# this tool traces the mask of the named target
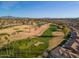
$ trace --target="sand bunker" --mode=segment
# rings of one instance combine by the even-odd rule
[[[58,37],[63,36],[64,36],[64,33],[62,32],[56,32],[58,31],[52,33],[53,36],[58,36],[56,37],[60,36]]]

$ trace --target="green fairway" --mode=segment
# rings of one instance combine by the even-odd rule
[[[51,25],[53,26],[49,26],[51,27],[43,33],[42,36],[37,37],[33,38],[30,39],[30,38],[22,40],[16,41],[13,42],[7,45],[1,49],[0,50],[0,57],[20,57],[18,58],[23,57],[37,57],[42,54],[44,50],[48,48],[48,42],[52,37],[52,32],[57,30],[57,29],[55,25]],[[40,44],[37,46],[35,46],[35,44],[39,43],[37,42],[41,42],[44,44]]]

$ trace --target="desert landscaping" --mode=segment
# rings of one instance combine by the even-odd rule
[[[16,26],[9,28],[1,30],[0,31],[1,34],[5,34],[3,35],[2,36],[0,42],[3,42],[4,39],[4,42],[6,40],[5,37],[7,37],[7,40],[11,41],[9,42],[17,40],[25,39],[29,37],[31,38],[32,37],[38,36],[42,35],[43,32],[48,29],[49,25],[50,24],[45,24],[40,27],[38,27],[36,28],[31,25],[26,25]],[[5,42],[4,43],[0,43],[4,45],[5,44],[7,43]],[[5,35],[8,34],[10,36]]]
[[[0,33],[0,57],[16,57],[20,58],[23,57],[27,58],[34,57],[50,57],[50,56],[55,54],[55,50],[57,54],[58,52],[60,56],[62,51],[63,53],[63,49],[66,50],[66,46],[68,49],[70,46],[70,50],[72,47],[75,51],[79,51],[76,49],[78,45],[75,41],[74,39],[75,39],[78,41],[78,39],[76,39],[76,36],[75,38],[76,34],[75,32],[74,32],[71,27],[70,27],[66,24],[65,23],[62,19],[61,21],[59,20],[54,21],[56,20],[39,19],[41,20],[37,19],[26,20],[28,19],[25,20],[25,19],[20,20],[22,19],[18,20],[20,19],[16,20],[5,20],[7,19],[3,20],[1,18]],[[78,57],[78,56],[71,52],[69,52],[71,56],[71,53],[77,57]],[[45,51],[50,51],[51,55],[47,52]],[[64,57],[66,57],[66,54],[64,54]],[[73,34],[75,33],[75,34],[74,36]],[[56,51],[61,51],[59,52]],[[78,36],[78,34],[76,35]],[[69,57],[71,57],[70,55]],[[11,22],[13,23],[10,23]]]

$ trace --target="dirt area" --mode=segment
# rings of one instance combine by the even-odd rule
[[[58,46],[64,39],[63,36],[64,38],[64,33],[62,32],[53,32],[52,35],[54,36],[56,37],[54,37],[50,40],[49,41],[49,48],[47,49],[51,49],[50,50]]]
[[[53,32],[52,35],[58,37],[64,37],[64,33],[59,31],[55,32]]]
[[[38,27],[36,28],[30,25],[25,25],[17,26],[5,29],[1,30],[0,29],[0,33],[7,33],[11,35],[9,37],[8,35],[9,39],[8,38],[9,42],[13,42],[12,41],[25,39],[29,37],[38,36],[42,35],[44,31],[46,31],[49,27],[50,24],[45,24],[40,27]],[[4,37],[4,41],[2,41],[4,43],[0,43],[1,45],[1,46],[5,44],[6,44],[6,41],[8,43]],[[2,40],[2,37],[0,37],[1,39]],[[3,36],[4,36],[4,35],[3,34]]]

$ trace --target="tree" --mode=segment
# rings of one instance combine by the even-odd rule
[[[70,31],[70,30],[67,26],[63,26],[63,28],[62,29],[66,37],[69,33]]]

